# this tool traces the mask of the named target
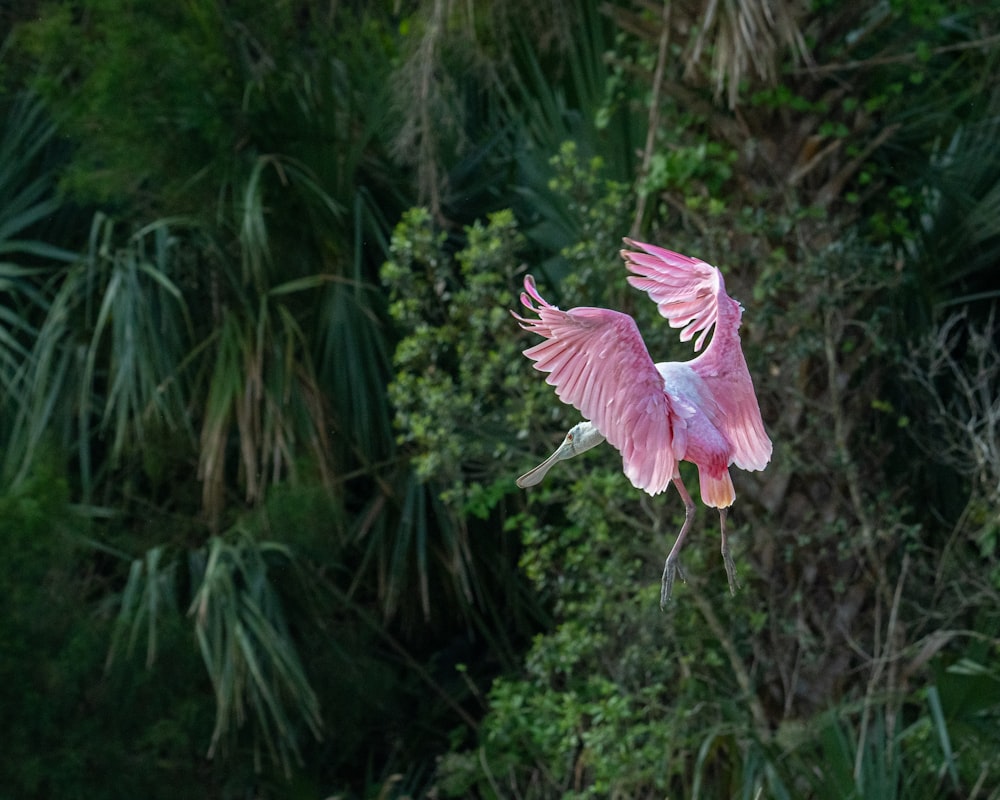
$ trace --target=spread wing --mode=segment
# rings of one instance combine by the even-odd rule
[[[738,331],[742,314],[741,306],[727,294],[721,271],[706,262],[652,245],[625,239],[626,245],[645,252],[623,250],[622,255],[629,270],[635,274],[627,279],[631,285],[647,292],[672,327],[681,329],[680,339],[687,342],[698,333],[693,349],[700,351],[709,332],[715,329],[710,342],[704,353],[689,363],[709,385],[722,413],[719,422],[732,447],[732,462],[743,469],[760,470],[770,461],[772,444],[764,429],[752,381],[743,354]]]
[[[705,339],[719,320],[720,304],[725,306],[724,311],[735,310],[738,324],[740,306],[726,294],[720,270],[706,262],[655,246],[624,239],[626,245],[646,252],[623,250],[621,254],[633,276],[627,278],[629,284],[646,292],[657,305],[660,313],[673,328],[682,328],[680,339],[685,342],[699,334],[694,346],[696,352],[701,350]]]
[[[524,328],[545,337],[545,341],[524,351],[537,370],[548,373],[546,381],[554,386],[558,397],[579,410],[622,454],[625,473],[634,486],[654,495],[666,489],[675,473],[677,460],[672,450],[672,407],[662,377],[654,365],[633,319],[628,315],[606,309],[583,307],[562,311],[541,298],[530,275],[525,278],[521,303],[538,318],[515,317]]]
[[[754,471],[764,469],[771,459],[772,443],[764,428],[758,403],[750,375],[742,351],[738,351],[724,370],[698,363],[700,359],[690,362],[709,386],[720,408],[719,425],[732,447],[731,459],[734,464],[742,469]]]

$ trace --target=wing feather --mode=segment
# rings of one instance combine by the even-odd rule
[[[772,452],[772,443],[765,430],[750,374],[741,351],[737,351],[724,365],[699,364],[700,358],[690,363],[701,374],[716,400],[720,410],[719,425],[732,447],[731,461],[738,467],[751,471],[762,470],[769,463]]]
[[[714,329],[711,342],[703,353],[688,364],[706,381],[721,411],[718,423],[732,446],[732,463],[747,470],[762,470],[770,460],[772,444],[764,428],[751,377],[743,354],[739,333],[742,311],[740,305],[727,294],[721,271],[706,262],[652,245],[625,239],[626,245],[645,252],[623,250],[622,255],[629,270],[635,274],[627,279],[631,285],[647,292],[672,327],[681,329],[680,340],[687,341],[698,334],[694,347],[696,352],[700,350],[707,335]]]
[[[538,317],[527,318],[514,314],[522,327],[544,337],[544,341],[524,351],[537,370],[548,373],[546,381],[555,387],[557,397],[579,410],[622,454],[625,473],[636,487],[655,495],[668,487],[677,467],[672,449],[671,400],[664,390],[663,378],[655,367],[633,319],[627,315],[607,309],[583,307],[562,311],[541,298],[530,275],[525,280],[521,303]]]
[[[652,245],[624,239],[628,247],[639,248],[645,252],[622,250],[621,254],[633,276],[627,278],[629,284],[647,293],[673,328],[681,328],[680,340],[686,342],[698,334],[694,347],[696,352],[701,350],[706,338],[718,321],[721,299],[736,304],[725,292],[723,279],[719,270],[706,262]]]

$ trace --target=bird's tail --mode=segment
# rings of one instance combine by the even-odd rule
[[[719,477],[714,477],[705,469],[699,467],[699,474],[700,492],[702,500],[707,506],[718,508],[726,508],[732,505],[735,499],[735,491],[728,468],[724,469]]]

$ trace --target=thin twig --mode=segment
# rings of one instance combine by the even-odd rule
[[[910,557],[909,553],[905,552],[903,558],[890,613],[886,639],[886,646],[887,658],[882,661],[887,667],[886,687],[890,703],[887,707],[887,740],[892,742],[896,726],[897,708],[891,704],[898,682],[900,660],[892,655],[892,647],[897,635],[896,631],[903,588],[909,565]]]
[[[662,90],[665,65],[669,50],[672,2],[664,0],[662,8],[661,28],[656,68],[654,75],[646,141],[643,153],[643,158],[639,173],[639,181],[647,176],[654,150],[660,115],[660,97]],[[630,232],[630,237],[639,237],[646,206],[648,194],[639,191],[635,217]]]
[[[731,638],[724,629],[712,606],[705,597],[693,584],[689,583],[689,591],[699,611],[727,654],[733,673],[740,688],[746,697],[759,735],[763,739],[767,739],[769,732],[769,727],[766,714],[761,703],[754,690],[751,678]]]
[[[873,57],[868,59],[864,59],[818,66],[808,66],[796,68],[789,72],[794,75],[803,74],[813,75],[826,74],[836,72],[857,70],[877,66],[912,61],[922,57],[916,51],[894,55]],[[1000,34],[996,34],[971,41],[942,46],[929,51],[929,56],[939,55],[944,53],[992,46],[1000,43]]]
[[[485,754],[485,748],[480,746],[478,754],[480,765],[488,781],[496,796],[497,797],[503,797],[504,795],[494,778],[492,771],[489,767]]]

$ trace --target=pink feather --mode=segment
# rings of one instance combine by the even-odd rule
[[[542,336],[544,341],[524,351],[562,400],[578,409],[622,453],[624,470],[634,486],[654,495],[665,490],[678,473],[677,460],[688,460],[698,464],[703,502],[721,509],[732,504],[735,496],[728,470],[730,464],[749,470],[764,469],[773,448],[766,434],[738,334],[742,308],[727,294],[721,272],[705,262],[648,244],[624,240],[628,246],[643,251],[623,250],[631,285],[646,292],[672,327],[681,329],[681,341],[694,339],[695,352],[701,351],[709,334],[713,336],[702,354],[685,364],[654,364],[632,317],[609,309],[581,307],[563,311],[543,300],[530,275],[525,278],[521,303],[537,317],[527,318],[513,314],[523,327]]]
[[[701,349],[704,338],[714,326],[715,331],[708,347],[702,355],[686,363],[704,379],[720,409],[719,425],[732,446],[731,463],[745,470],[762,470],[770,460],[772,444],[764,429],[756,395],[743,352],[738,331],[742,315],[742,307],[726,293],[723,277],[717,268],[702,261],[651,245],[626,239],[626,244],[646,252],[621,251],[627,267],[641,278],[629,277],[628,283],[647,292],[672,327],[687,326],[681,335],[681,341],[688,341],[696,331],[701,334],[695,344],[696,352]]]

